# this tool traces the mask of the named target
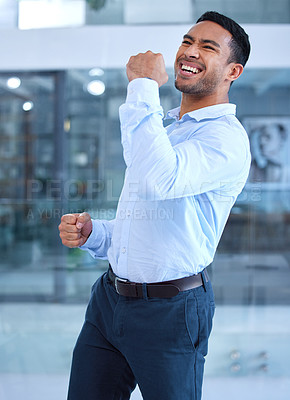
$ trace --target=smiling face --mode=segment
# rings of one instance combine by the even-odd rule
[[[177,52],[175,63],[175,85],[177,89],[184,93],[204,97],[215,93],[221,90],[228,92],[231,81],[236,79],[240,74],[243,67],[238,64],[228,63],[231,54],[230,43],[232,37],[230,33],[218,24],[210,21],[203,21],[192,27],[188,33],[184,36],[183,41]],[[233,69],[239,65],[239,73]]]

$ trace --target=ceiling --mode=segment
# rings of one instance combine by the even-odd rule
[[[270,0],[197,0],[128,0],[106,0],[105,6],[96,12],[91,8],[87,6],[87,24],[110,24],[114,23],[119,24],[151,24],[155,23],[160,24],[171,23],[184,24],[194,22],[204,12],[210,10],[214,10],[224,14],[236,20],[240,23],[290,23],[290,0],[278,0],[274,1]]]
[[[193,22],[204,12],[210,10],[214,10],[225,14],[242,24],[249,23],[290,23],[290,0],[210,0],[147,0],[146,2],[143,0],[0,0],[0,28],[16,28],[21,19],[18,14],[20,9],[24,10],[26,6],[31,10],[35,10],[33,15],[30,16],[32,27],[40,27],[39,22],[43,16],[39,14],[41,11],[48,13],[50,9],[57,13],[57,26],[74,26],[82,24],[90,25],[119,24],[185,24]],[[83,18],[76,18],[74,11],[74,7],[78,14],[80,9],[86,9]],[[90,1],[103,6],[96,10],[89,5]],[[44,20],[46,28],[48,22]]]

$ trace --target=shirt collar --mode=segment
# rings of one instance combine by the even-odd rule
[[[189,112],[184,115],[181,120],[182,121],[189,119],[195,119],[196,121],[200,121],[206,119],[214,119],[223,116],[231,114],[236,115],[236,105],[231,103],[225,103],[223,104],[219,104],[202,108],[194,111]],[[179,120],[180,110],[180,106],[169,111],[166,116],[166,119],[172,119]]]

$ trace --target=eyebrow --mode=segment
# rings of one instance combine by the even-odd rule
[[[222,47],[219,44],[213,40],[207,39],[200,39],[200,42],[204,44],[206,43],[210,43],[211,44],[218,48]],[[195,39],[191,36],[187,34],[186,33],[183,37],[183,39],[189,39],[193,42],[195,42]]]

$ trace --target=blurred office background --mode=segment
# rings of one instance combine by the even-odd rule
[[[214,262],[209,268],[216,297],[217,309],[205,372],[204,399],[287,400],[290,395],[290,80],[290,0],[285,0],[150,0],[0,0],[0,250],[0,400],[65,400],[73,345],[81,327],[92,284],[107,268],[107,262],[93,260],[85,251],[62,248],[57,229],[62,213],[87,211],[97,218],[110,219],[114,217],[125,169],[120,141],[118,110],[125,98],[127,83],[125,65],[130,55],[148,49],[163,53],[170,78],[160,91],[164,112],[179,105],[180,95],[174,88],[173,65],[175,53],[183,35],[204,11],[217,10],[237,20],[249,33],[252,44],[252,54],[244,73],[231,89],[229,100],[237,104],[237,115],[247,128],[251,140],[253,163],[249,180],[231,213]],[[142,399],[137,389],[131,399]]]

